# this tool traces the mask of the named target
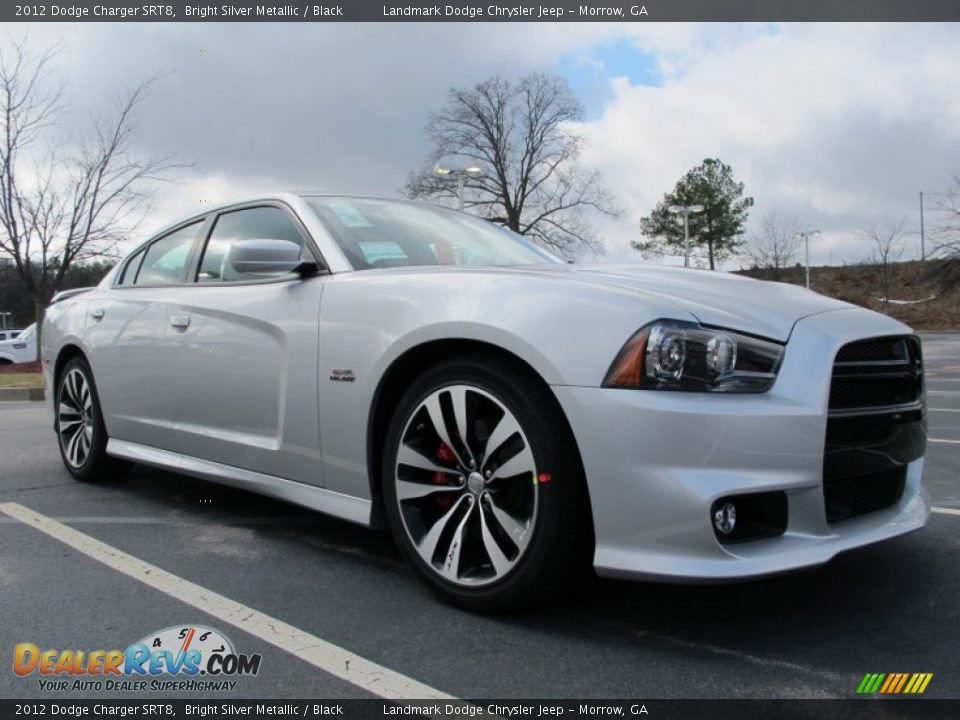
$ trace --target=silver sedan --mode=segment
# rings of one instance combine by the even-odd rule
[[[898,321],[794,287],[718,273],[658,267],[568,264],[496,225],[463,214],[411,203],[367,198],[279,194],[211,209],[170,226],[133,251],[94,289],[61,300],[48,309],[42,336],[42,357],[60,448],[67,470],[80,480],[95,481],[118,474],[135,461],[260,492],[368,526],[386,526],[426,584],[447,599],[469,608],[494,609],[549,595],[591,568],[602,575],[675,581],[715,581],[764,575],[824,563],[839,552],[916,530],[927,521],[930,500],[920,484],[925,442],[924,384],[920,340]]]

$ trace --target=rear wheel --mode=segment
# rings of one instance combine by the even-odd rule
[[[390,424],[382,476],[385,502],[392,532],[404,553],[432,589],[454,603],[472,609],[495,609],[531,602],[577,577],[588,564],[592,545],[589,529],[589,510],[580,462],[568,427],[548,387],[524,366],[495,356],[478,355],[449,360],[429,370],[410,387],[400,402]]]
[[[60,374],[55,397],[55,427],[62,458],[67,469],[77,479],[83,481],[99,481],[117,478],[129,468],[129,463],[109,457],[106,453],[107,435],[92,373],[85,359],[78,356],[68,361]]]

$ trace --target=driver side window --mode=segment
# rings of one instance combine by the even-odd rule
[[[266,206],[225,212],[218,217],[204,249],[196,281],[200,283],[228,282],[252,279],[263,279],[262,275],[248,275],[235,269],[231,262],[231,247],[239,241],[256,239],[261,240],[286,240],[301,247],[301,256],[304,257],[303,239],[296,225],[286,212],[275,206]]]

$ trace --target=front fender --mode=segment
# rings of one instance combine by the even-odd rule
[[[598,386],[623,344],[641,326],[662,316],[693,320],[692,316],[672,305],[615,288],[600,288],[567,280],[561,286],[555,278],[466,269],[458,272],[413,274],[372,271],[343,274],[325,279],[319,333],[319,406],[325,485],[330,490],[366,498],[370,495],[367,462],[367,439],[371,407],[381,380],[394,361],[416,346],[439,340],[475,340],[500,347],[525,361],[550,385]]]

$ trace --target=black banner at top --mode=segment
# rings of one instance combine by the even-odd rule
[[[0,5],[0,22],[421,22],[559,22],[784,21],[960,21],[960,2],[956,0],[656,0],[619,2],[612,0],[451,0],[442,3],[425,0],[342,0],[338,3],[325,0],[266,0],[262,2],[186,2],[182,0],[153,0],[154,4],[140,0],[66,0],[62,1],[39,0]]]

